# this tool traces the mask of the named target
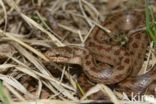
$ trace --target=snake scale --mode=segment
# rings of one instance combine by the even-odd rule
[[[110,32],[111,33],[106,32],[99,27],[97,26],[94,27],[86,41],[84,47],[69,46],[61,47],[50,49],[46,52],[45,51],[45,56],[50,60],[55,62],[70,63],[74,63],[79,64],[81,65],[86,76],[92,81],[98,83],[102,83],[110,85],[118,83],[119,88],[123,91],[129,92],[129,93],[133,92],[137,92],[141,93],[156,79],[155,76],[155,66],[153,69],[146,73],[142,75],[138,76],[137,75],[141,68],[145,58],[145,54],[149,43],[149,39],[147,34],[146,34],[145,30],[139,29],[144,26],[145,26],[145,17],[142,12],[134,11],[126,11],[122,12],[119,12],[112,15],[109,15],[102,24],[103,27],[107,28]],[[120,45],[112,39],[115,37],[121,34],[125,35],[128,39],[128,40],[124,45]]]

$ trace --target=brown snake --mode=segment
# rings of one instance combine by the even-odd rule
[[[111,30],[109,34],[97,26],[95,26],[85,43],[85,47],[83,48],[71,46],[72,47],[61,47],[48,50],[45,54],[45,56],[49,58],[50,60],[55,62],[72,63],[76,63],[82,65],[83,69],[84,72],[89,79],[94,82],[99,83],[110,84],[114,84],[118,83],[119,87],[124,91],[128,89],[129,92],[133,91],[136,92],[141,92],[155,80],[154,73],[156,73],[154,68],[150,71],[147,73],[140,76],[136,76],[141,68],[145,57],[145,53],[149,42],[148,36],[147,36],[145,31],[143,30],[139,30],[140,27],[144,26],[145,21],[144,23],[145,18],[143,14],[143,13],[138,12],[134,11],[130,11],[128,12],[124,12],[116,13],[107,17],[105,21],[102,25],[103,26],[109,30]],[[118,44],[113,39],[116,35],[120,35],[121,34],[125,34],[128,38],[128,42],[122,46]],[[96,63],[96,61],[100,62],[98,67],[98,63]],[[130,30],[135,30],[134,29],[138,31],[132,31]]]

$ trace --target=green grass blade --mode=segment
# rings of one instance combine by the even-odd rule
[[[151,26],[150,25],[150,20],[151,22],[150,18],[150,14],[148,4],[148,0],[145,0],[145,9],[146,21],[146,27],[147,31],[149,31]]]
[[[148,34],[152,40],[152,42],[153,40],[155,44],[156,42],[156,24],[153,22],[155,22],[155,18],[153,12],[153,11],[149,6],[149,0],[145,0],[145,8],[146,22],[146,30]]]
[[[0,99],[2,102],[2,104],[9,104],[9,100],[8,99],[5,95],[3,85],[2,81],[0,81]]]

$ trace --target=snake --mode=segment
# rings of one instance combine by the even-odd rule
[[[122,91],[125,91],[130,93],[133,92],[137,92],[142,93],[155,80],[156,67],[155,67],[148,72],[139,76],[137,75],[141,68],[143,64],[144,60],[146,56],[146,51],[148,47],[149,42],[150,42],[149,38],[144,29],[142,29],[145,25],[145,16],[143,12],[141,12],[133,10],[134,11],[123,11],[108,15],[104,21],[101,25],[104,29],[99,26],[96,25],[91,31],[89,35],[84,44],[85,44],[84,47],[72,46],[68,46],[52,48],[46,51],[44,54],[50,61],[61,63],[67,63],[78,64],[82,66],[82,69],[84,73],[88,78],[91,81],[97,83],[103,83],[109,85],[117,84],[119,89]],[[121,36],[124,35],[125,43],[123,44],[122,45],[120,41],[115,41],[114,39]],[[109,31],[104,30],[106,29],[109,30]]]

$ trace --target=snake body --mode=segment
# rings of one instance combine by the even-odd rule
[[[145,31],[138,28],[143,27],[145,18],[140,12],[133,11],[129,11],[131,12],[122,12],[118,13],[108,16],[104,22],[102,24],[103,27],[107,28],[110,32],[110,33],[103,31],[100,27],[96,26],[94,27],[85,43],[85,47],[73,47],[75,46],[67,47],[69,46],[64,47],[60,47],[48,50],[45,54],[45,56],[49,58],[49,60],[56,62],[71,63],[76,63],[81,65],[86,76],[92,81],[97,83],[114,84],[119,83],[119,87],[123,89],[128,89],[129,87],[129,91],[135,91],[139,90],[141,92],[151,83],[155,80],[154,74],[151,74],[156,72],[152,70],[152,71],[140,76],[136,76],[141,68],[145,57],[145,54],[149,41],[148,37]],[[128,39],[128,42],[122,46],[111,40],[113,36],[114,37],[121,34],[125,34]],[[99,66],[96,61],[100,62]],[[142,89],[138,89],[140,88],[140,85]],[[132,30],[136,30],[137,31],[132,31]]]

